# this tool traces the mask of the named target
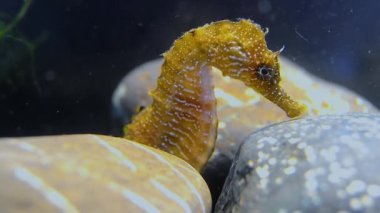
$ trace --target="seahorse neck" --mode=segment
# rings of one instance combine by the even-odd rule
[[[196,168],[200,170],[211,154],[216,138],[217,125],[216,102],[213,91],[212,79],[206,56],[199,47],[194,47],[195,42],[183,37],[182,42],[187,42],[192,43],[193,48],[187,48],[187,44],[176,45],[164,55],[165,60],[162,66],[160,75],[157,82],[157,87],[150,94],[153,99],[153,104],[134,118],[132,123],[128,127],[127,138],[133,140],[167,151],[180,157],[189,162]],[[194,153],[203,153],[198,155]]]

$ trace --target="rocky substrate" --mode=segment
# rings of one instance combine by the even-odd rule
[[[1,210],[5,212],[82,212],[204,212],[211,212],[211,198],[208,187],[198,172],[181,159],[158,150],[124,139],[98,135],[64,135],[56,136],[0,139],[0,202]],[[240,146],[235,156],[229,174],[215,208],[215,212],[380,212],[380,145],[380,114],[356,113],[340,115],[326,115],[283,122],[263,128],[250,135]]]
[[[249,136],[240,147],[234,159],[233,164],[216,207],[216,212],[324,212],[380,212],[380,206],[380,114],[351,114],[349,115],[331,115],[314,118],[295,120],[274,125],[265,128]]]
[[[253,132],[272,124],[289,120],[285,113],[275,105],[263,98],[257,93],[236,80],[222,76],[219,70],[213,69],[212,73],[215,86],[215,95],[217,99],[217,111],[219,123],[216,147],[212,156],[202,174],[209,186],[213,197],[214,203],[218,197],[230,167],[235,153],[240,144]],[[280,57],[282,84],[284,88],[291,96],[307,105],[309,110],[305,117],[312,117],[327,114],[343,114],[352,112],[377,113],[378,111],[374,106],[363,98],[351,91],[338,85],[327,82],[317,77],[312,75],[307,71],[284,57]],[[114,93],[112,102],[115,119],[124,124],[129,123],[131,115],[135,113],[136,108],[149,105],[152,101],[148,93],[156,87],[156,82],[163,59],[158,59],[146,63],[132,70],[119,84]],[[121,130],[123,125],[117,125],[116,129]]]
[[[280,109],[240,83],[228,78],[223,78],[218,70],[213,70],[218,108],[219,127],[215,151],[201,175],[183,160],[164,152],[121,138],[97,135],[71,135],[0,139],[0,210],[6,212],[147,212],[212,212],[210,190],[216,205],[214,212],[380,212],[380,148],[377,144],[380,139],[380,117],[376,108],[353,92],[315,77],[288,60],[281,57],[283,86],[288,93],[308,106],[308,114],[297,120],[289,120]],[[151,102],[148,91],[154,87],[161,60],[156,60],[134,70],[119,85],[113,97],[113,110],[117,119],[126,124],[137,106],[146,106]]]

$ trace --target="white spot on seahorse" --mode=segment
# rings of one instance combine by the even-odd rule
[[[171,191],[163,185],[157,181],[155,180],[150,180],[151,184],[161,192],[167,197],[175,202],[183,208],[184,212],[189,213],[191,213],[191,209],[187,203],[186,201],[185,201],[179,196],[173,192]]]
[[[66,197],[50,186],[43,181],[42,179],[35,175],[27,169],[20,166],[18,166],[14,168],[14,174],[16,178],[23,182],[27,184],[31,187],[36,190],[40,193],[52,204],[56,207],[63,212],[79,212],[76,208]]]
[[[93,135],[90,136],[99,144],[105,148],[116,157],[120,159],[122,164],[126,166],[132,170],[132,171],[136,171],[137,169],[137,167],[121,152],[114,147],[112,146],[104,140],[97,136]]]

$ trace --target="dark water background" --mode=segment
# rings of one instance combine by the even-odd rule
[[[142,0],[137,1],[119,0],[34,0],[27,14],[17,27],[18,32],[31,41],[40,41],[35,51],[34,69],[38,86],[32,83],[31,68],[23,68],[22,73],[26,76],[21,84],[15,80],[11,83],[0,85],[0,136],[45,135],[67,133],[95,133],[112,134],[111,95],[119,80],[132,68],[144,62],[155,58],[168,49],[173,41],[188,29],[221,19],[251,18],[264,27],[269,27],[270,31],[267,41],[271,49],[280,49],[284,44],[286,48],[283,54],[320,77],[344,85],[365,97],[380,108],[380,1],[376,0],[359,1],[355,0],[305,0],[293,1],[271,0],[156,1]],[[15,16],[22,5],[22,0],[0,0],[0,13]],[[16,63],[30,63],[27,57],[22,61]]]

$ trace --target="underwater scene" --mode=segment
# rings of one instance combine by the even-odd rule
[[[291,213],[300,212],[380,212],[380,133],[380,2],[375,0],[362,1],[346,0],[329,1],[231,0],[190,1],[68,0],[0,0],[0,161],[0,212],[261,212]]]

